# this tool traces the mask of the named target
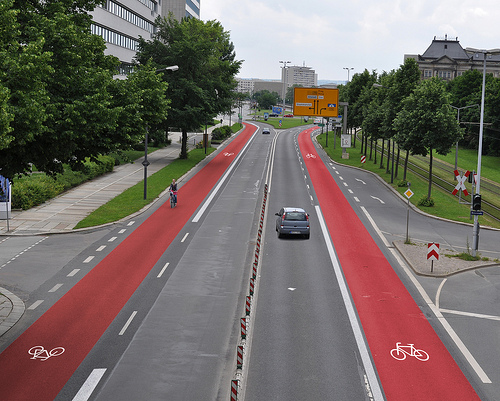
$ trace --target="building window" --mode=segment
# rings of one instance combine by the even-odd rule
[[[105,5],[99,5],[109,12],[151,33],[155,32],[154,31],[154,26],[152,23],[138,15],[116,3],[110,0],[105,2]]]
[[[432,71],[430,70],[424,70],[424,78],[431,78],[432,76]]]
[[[138,41],[130,37],[123,35],[111,30],[104,27],[98,25],[92,24],[91,27],[91,33],[101,36],[106,42],[125,48],[130,50],[137,51],[138,47]]]

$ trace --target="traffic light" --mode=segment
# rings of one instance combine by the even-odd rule
[[[473,210],[477,211],[481,210],[481,195],[479,194],[474,194],[473,197],[472,206]]]

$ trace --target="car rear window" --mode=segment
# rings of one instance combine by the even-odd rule
[[[305,213],[299,212],[287,212],[285,215],[285,220],[294,221],[307,221]]]

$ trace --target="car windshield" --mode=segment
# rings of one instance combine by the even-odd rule
[[[306,221],[306,217],[305,213],[297,212],[287,212],[285,216],[285,220],[294,221]]]

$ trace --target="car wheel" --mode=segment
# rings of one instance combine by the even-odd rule
[[[310,234],[305,234],[305,239],[309,239],[310,238]]]
[[[277,236],[278,234],[278,238],[282,238],[283,236],[283,234],[279,231],[277,229],[277,234],[278,232]]]

